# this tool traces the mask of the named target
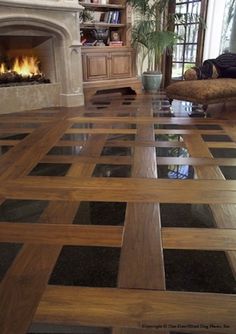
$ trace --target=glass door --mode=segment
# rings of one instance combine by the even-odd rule
[[[169,65],[171,69],[171,80],[181,80],[185,71],[189,68],[197,64],[201,63],[202,57],[204,30],[202,26],[199,22],[199,17],[205,18],[206,14],[206,0],[176,0],[175,7],[175,14],[182,14],[186,15],[185,23],[181,22],[174,25],[175,32],[183,38],[177,42],[174,47],[173,50],[172,60]]]

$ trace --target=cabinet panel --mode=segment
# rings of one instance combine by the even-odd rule
[[[85,56],[85,60],[83,65],[86,66],[86,70],[84,72],[85,78],[83,79],[87,80],[91,80],[108,79],[109,75],[108,61],[108,57],[107,54],[103,54],[100,53],[96,54],[88,54]]]
[[[110,59],[111,63],[111,68],[110,77],[113,78],[118,78],[131,77],[132,75],[131,52],[121,53],[115,52],[117,53],[111,53]]]

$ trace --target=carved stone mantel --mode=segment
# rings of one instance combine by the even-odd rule
[[[46,10],[48,9],[68,11],[75,10],[79,10],[77,9],[82,7],[79,5],[77,0],[42,0],[38,3],[32,0],[0,0],[0,5],[2,5],[27,8],[41,8]]]
[[[55,65],[55,83],[60,83],[60,105],[68,107],[73,106],[78,106],[84,103],[81,54],[80,31],[79,12],[84,8],[79,5],[77,0],[42,0],[38,1],[32,0],[0,0],[0,35],[11,35],[28,34],[35,35],[40,34],[40,31],[53,38]]]

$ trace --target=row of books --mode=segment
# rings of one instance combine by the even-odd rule
[[[91,41],[87,41],[87,39],[83,39],[85,40],[82,40],[82,45],[85,46],[96,46],[97,44],[97,40],[90,42]],[[110,41],[108,45],[114,47],[118,47],[123,46],[123,42],[121,41]]]
[[[116,24],[120,23],[120,11],[116,10],[114,11],[108,11],[105,13],[104,14],[103,18],[101,18],[101,22],[102,21],[107,23]]]

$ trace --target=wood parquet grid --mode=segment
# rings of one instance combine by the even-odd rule
[[[41,200],[49,202],[36,223],[1,221],[0,226],[0,243],[22,243],[21,248],[5,275],[0,285],[0,334],[27,333],[31,323],[82,326],[113,327],[113,334],[156,333],[170,333],[174,324],[182,324],[181,333],[236,333],[236,298],[233,294],[167,291],[165,279],[165,265],[162,249],[203,250],[225,251],[232,270],[236,277],[236,180],[226,180],[219,166],[236,166],[236,120],[196,119],[178,117],[161,117],[171,115],[166,97],[162,94],[158,96],[148,96],[115,98],[104,102],[104,98],[98,98],[86,108],[45,110],[0,116],[1,176],[0,201],[13,200]],[[47,285],[63,245],[115,247],[121,250],[117,288],[97,288]],[[160,203],[208,204],[215,219],[215,229],[162,227],[160,213]],[[81,201],[127,202],[124,226],[73,225],[73,221]],[[176,166],[194,166],[194,179],[176,178],[171,179],[158,178],[159,166]],[[131,177],[96,177],[93,172],[98,164],[131,166]],[[70,164],[65,176],[34,176],[31,171],[39,164]],[[211,149],[231,150],[231,156],[212,157]],[[113,155],[121,147],[127,154]],[[182,156],[183,148],[189,155]],[[197,325],[190,329],[189,324]],[[171,156],[173,150],[178,153]]]

